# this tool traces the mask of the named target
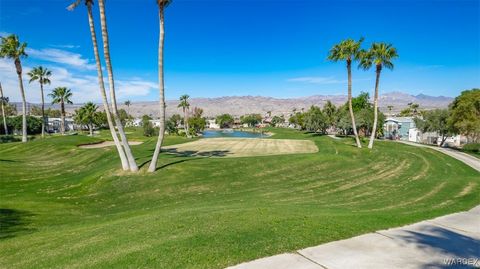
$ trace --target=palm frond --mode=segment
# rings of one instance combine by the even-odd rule
[[[72,11],[80,4],[82,0],[76,0],[74,3],[70,4],[67,8],[68,11]]]

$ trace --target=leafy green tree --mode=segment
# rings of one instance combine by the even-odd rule
[[[127,113],[128,112],[124,109],[119,109],[118,111],[118,115],[120,119],[121,124],[124,126],[125,126],[126,122],[129,120],[133,119],[133,117]]]
[[[69,104],[73,104],[71,100],[72,94],[71,90],[66,88],[67,87],[56,87],[48,96],[52,98],[52,104],[60,104],[61,116],[61,135],[65,134],[65,103]]]
[[[164,44],[164,38],[165,34],[164,27],[164,12],[166,8],[171,2],[171,0],[157,0],[159,11],[159,31],[158,54],[158,70],[159,84],[160,106],[160,128],[157,142],[153,156],[150,164],[148,170],[149,172],[153,172],[156,170],[156,166],[159,154],[161,150],[161,146],[163,142],[165,130],[165,111],[166,103],[165,105],[164,82],[164,70],[163,66]]]
[[[340,61],[345,61],[346,63],[348,79],[348,106],[351,119],[353,134],[354,132],[357,147],[361,148],[362,146],[359,139],[357,131],[355,122],[354,111],[352,107],[352,77],[351,68],[352,62],[360,59],[361,53],[361,44],[364,39],[362,38],[357,41],[352,39],[348,39],[344,40],[337,44],[331,49],[329,54],[328,59],[335,62]]]
[[[189,131],[190,135],[196,135],[200,133],[205,129],[206,125],[206,120],[203,116],[203,109],[196,107],[193,110],[193,115],[192,117],[188,119],[190,128]]]
[[[374,121],[368,148],[373,148],[373,144],[376,137],[377,132],[378,112],[378,105],[379,85],[381,72],[384,67],[388,69],[394,69],[393,60],[398,58],[397,50],[390,44],[388,44],[381,42],[383,43],[373,43],[368,51],[361,51],[360,56],[360,62],[359,67],[360,67],[366,70],[370,69],[374,64],[376,68],[376,80],[375,84],[374,105]]]
[[[400,116],[406,117],[409,116],[417,116],[419,112],[418,110],[420,106],[418,105],[420,104],[412,103],[408,103],[408,107],[404,109],[400,112]]]
[[[21,43],[16,35],[10,35],[6,37],[1,37],[0,50],[0,58],[8,58],[13,60],[18,78],[20,91],[22,98],[22,142],[27,142],[27,111],[25,93],[23,84],[22,73],[22,69],[21,58],[27,57],[27,54],[25,53],[26,43]]]
[[[28,116],[26,117],[27,121],[27,132],[30,134],[37,134],[41,133],[42,124],[42,120],[36,117],[32,116]],[[23,129],[23,117],[21,116],[17,116],[15,117],[11,117],[7,119],[7,124],[11,130],[19,131]]]
[[[178,127],[176,121],[171,117],[167,120],[166,125],[166,130],[170,135],[174,134],[178,134]]]
[[[290,116],[289,121],[289,123],[295,125],[295,127],[300,129],[303,130],[305,129],[305,124],[304,119],[305,113],[299,112],[294,112],[294,114]]]
[[[222,114],[216,117],[216,122],[220,127],[221,128],[231,128],[234,122],[234,119],[232,115],[228,114]]]
[[[480,142],[480,89],[474,88],[475,89],[463,91],[460,96],[456,97],[449,107],[450,111],[450,115],[448,119],[448,123],[452,128],[455,133],[466,135],[469,138],[470,142],[476,143]]]
[[[240,117],[240,120],[242,124],[246,124],[250,127],[254,127],[262,121],[262,116],[259,114],[249,114]]]
[[[45,111],[44,90],[43,88],[45,84],[50,84],[51,82],[49,77],[52,75],[51,71],[41,66],[37,67],[34,67],[28,74],[30,78],[29,84],[37,80],[40,86],[41,96],[41,103],[42,101],[41,108],[42,124],[42,128],[41,137],[44,138],[45,134],[45,126],[46,122]]]
[[[372,107],[372,103],[371,105],[370,100],[369,94],[365,92],[361,92],[357,97],[352,98],[352,102],[353,110],[355,113],[360,111],[363,109],[368,109]]]
[[[95,113],[94,119],[94,123],[97,127],[101,128],[108,127],[108,123],[107,116],[105,111],[103,111]]]
[[[315,106],[311,106],[311,107],[305,114],[304,119],[305,125],[305,129],[312,132],[325,134],[328,127],[329,127],[327,123],[327,118],[326,117],[320,108],[320,107]]]
[[[91,102],[89,102],[80,108],[80,109],[76,110],[76,114],[74,116],[74,121],[79,124],[87,126],[89,130],[90,136],[93,136],[93,129],[97,119],[97,113],[98,106]]]
[[[272,125],[270,126],[276,127],[280,125],[281,124],[285,123],[285,119],[284,115],[278,116],[277,115],[273,117],[270,124]]]
[[[414,119],[416,127],[423,132],[437,132],[441,137],[441,141],[440,146],[443,146],[444,142],[445,142],[447,137],[452,134],[452,126],[448,123],[449,111],[448,109],[434,109],[436,110],[425,111],[423,114],[423,119],[416,117]]]
[[[336,107],[331,101],[327,101],[323,108],[322,112],[325,118],[326,123],[328,126],[329,127],[336,128],[336,127],[338,120],[338,111]]]
[[[147,115],[143,115],[142,118],[142,124],[144,136],[150,137],[154,135],[155,131],[151,122],[149,121],[153,119],[151,117]]]
[[[104,83],[103,71],[99,52],[95,28],[94,19],[93,15],[92,8],[94,1],[92,0],[77,0],[66,8],[71,11],[75,9],[81,2],[84,2],[87,8],[87,12],[92,43],[95,58],[97,73],[97,78],[100,92],[102,97],[102,101],[106,115],[109,128],[111,135],[117,149],[122,166],[123,170],[125,171],[130,169],[130,165],[125,151],[120,142],[116,132],[114,122],[110,110]]]
[[[49,109],[45,110],[45,113],[47,117],[57,118],[61,117],[61,111],[56,109],[48,108]]]

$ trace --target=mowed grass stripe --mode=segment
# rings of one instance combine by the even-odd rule
[[[373,150],[355,148],[352,139],[334,140],[328,137],[304,134],[294,130],[275,129],[270,140],[280,139],[309,140],[319,148],[315,153],[229,158],[206,158],[162,153],[156,174],[146,174],[144,169],[138,174],[119,172],[115,148],[95,149],[79,149],[75,145],[99,141],[85,136],[51,138],[24,145],[20,143],[0,145],[0,185],[0,208],[14,212],[21,224],[0,233],[0,268],[107,268],[130,267],[165,268],[219,268],[260,257],[272,255],[381,229],[398,226],[473,207],[480,203],[480,174],[467,166],[441,153],[394,143],[379,141]],[[152,153],[155,141],[146,139],[144,144],[132,147],[139,164],[147,162]],[[190,141],[177,137],[167,137],[166,144],[176,144]],[[248,150],[244,145],[235,144],[239,149]],[[55,165],[48,164],[50,157]]]

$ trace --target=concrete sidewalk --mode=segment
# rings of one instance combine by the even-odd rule
[[[469,211],[452,214],[398,228],[383,230],[347,239],[300,250],[294,253],[288,253],[260,259],[230,267],[230,269],[322,269],[367,268],[371,269],[396,268],[480,268],[480,205]]]

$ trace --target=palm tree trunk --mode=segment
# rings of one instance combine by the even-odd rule
[[[376,136],[377,123],[378,119],[378,99],[379,83],[381,70],[381,66],[378,66],[377,64],[376,75],[375,91],[374,96],[374,119],[371,136],[370,139],[368,146],[369,149],[373,148],[373,144]]]
[[[355,120],[352,103],[352,81],[351,66],[351,62],[347,62],[348,80],[348,102],[349,112],[351,117],[352,127],[354,134],[356,143],[358,148],[362,148],[362,146],[360,142],[356,126]]]
[[[125,151],[130,168],[130,170],[134,172],[138,171],[138,167],[136,163],[123,128],[123,126],[119,118],[116,100],[114,82],[113,73],[110,56],[109,50],[109,46],[108,33],[106,19],[105,11],[104,0],[98,0],[99,5],[100,15],[102,35],[104,51],[104,56],[106,64],[108,76],[110,93],[111,94],[112,110],[115,122]]]
[[[62,98],[61,105],[61,134],[64,135],[65,133],[65,108],[63,99]]]
[[[100,91],[102,96],[102,100],[104,108],[106,115],[107,121],[111,135],[117,149],[121,162],[123,170],[125,171],[129,170],[129,166],[128,161],[123,148],[118,138],[112,119],[109,106],[106,92],[104,82],[98,46],[93,18],[91,3],[87,5],[89,23],[92,41],[96,63],[97,70],[97,74]]]
[[[154,153],[147,172],[155,172],[158,158],[164,138],[165,128],[165,108],[164,81],[163,57],[164,43],[164,25],[163,6],[159,6],[159,26],[160,30],[159,34],[158,57],[158,69],[159,91],[160,99],[159,103],[160,107],[160,127],[159,134]]]
[[[19,59],[15,59],[15,64],[19,82],[19,86],[22,98],[22,108],[23,112],[22,119],[22,142],[27,142],[27,122],[26,118],[27,112],[26,101],[23,83],[22,74],[22,70],[21,63]]]
[[[2,116],[3,120],[4,128],[5,135],[8,135],[8,129],[6,121],[6,116],[4,107],[3,90],[0,82],[0,98],[1,104]]]
[[[93,137],[93,124],[88,124],[90,136]]]
[[[46,120],[45,118],[44,101],[44,97],[43,84],[44,83],[40,82],[41,93],[42,107],[42,126],[41,137],[44,138],[45,136],[45,124]]]

